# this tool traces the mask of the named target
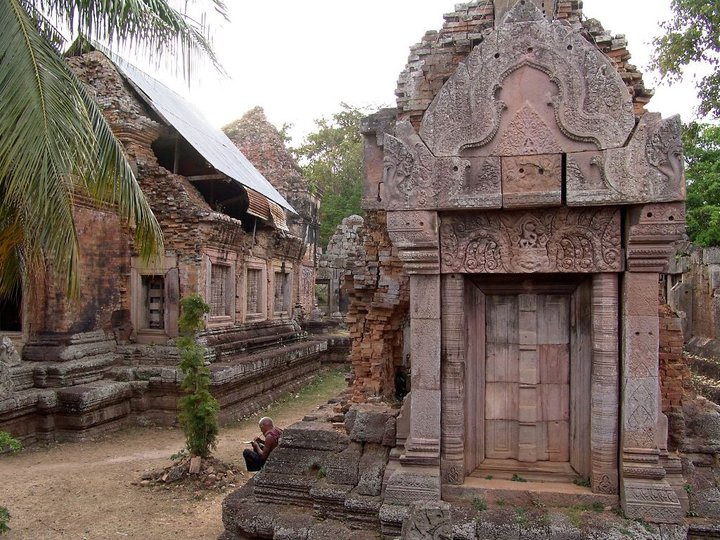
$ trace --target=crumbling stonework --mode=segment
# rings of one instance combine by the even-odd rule
[[[445,22],[440,31],[428,31],[419,43],[412,46],[407,66],[400,75],[396,92],[399,113],[397,118],[408,120],[417,128],[424,113],[447,80],[475,46],[483,42],[484,38],[483,32],[492,28],[496,20],[496,7],[492,0],[478,0],[468,3],[456,4],[453,11],[444,15]],[[585,38],[607,55],[627,86],[632,97],[636,114],[640,116],[653,93],[644,86],[641,74],[634,65],[629,63],[630,57],[625,36],[612,36],[596,19],[582,20],[582,2],[575,0],[556,0],[552,9],[549,2],[543,2],[541,10],[568,25],[571,29],[581,31]]]
[[[353,399],[361,402],[369,397],[394,397],[396,390],[396,375],[406,376],[408,367],[403,348],[403,330],[407,323],[407,311],[409,306],[408,277],[402,271],[402,265],[390,241],[384,222],[385,215],[381,212],[371,212],[366,219],[362,231],[364,254],[364,261],[357,265],[351,280],[345,286],[351,301],[346,318],[353,341],[351,360],[354,374]]]
[[[374,539],[379,525],[378,512],[380,507],[382,480],[390,448],[395,442],[395,410],[383,405],[356,405],[351,408],[348,403],[339,402],[325,406],[285,430],[281,444],[273,453],[263,469],[245,487],[226,498],[223,504],[224,539],[296,537],[327,538],[319,534],[333,534],[332,538]],[[287,503],[307,510],[303,512],[288,510]]]
[[[361,268],[365,260],[365,256],[361,233],[364,223],[363,217],[354,215],[343,219],[330,239],[327,247],[320,256],[316,279],[317,288],[322,288],[322,292],[318,291],[317,298],[317,308],[326,316],[335,316],[339,313],[343,314],[347,312],[349,305],[347,294],[343,287],[346,276],[352,276]]]
[[[701,248],[686,241],[678,242],[676,255],[669,268],[663,291],[668,303],[678,315],[682,328],[687,354],[685,358],[692,372],[693,386],[704,396],[716,402],[720,402],[720,336],[720,310],[718,277],[720,277],[720,248]]]
[[[320,198],[312,192],[309,180],[305,177],[295,159],[287,149],[281,134],[267,119],[262,107],[255,107],[246,113],[240,119],[230,123],[223,128],[225,132],[241,151],[285,198],[289,201],[298,214],[288,216],[288,225],[293,235],[305,241],[305,251],[299,276],[296,282],[298,301],[307,317],[312,311],[314,304],[314,293],[315,269],[317,265],[315,248]]]
[[[68,60],[73,70],[93,91],[114,132],[122,142],[139,184],[163,230],[166,252],[149,262],[138,257],[130,231],[109,209],[97,208],[81,198],[74,208],[80,247],[81,290],[77,302],[67,300],[63,285],[50,272],[24,287],[23,361],[9,368],[12,391],[0,401],[0,428],[20,437],[26,445],[38,440],[77,440],[131,423],[175,424],[182,375],[176,367],[178,358],[175,346],[180,297],[198,292],[212,306],[201,339],[206,346],[206,360],[211,363],[211,390],[220,403],[222,421],[253,412],[288,390],[298,388],[320,367],[320,358],[327,347],[324,339],[307,340],[294,316],[303,289],[308,303],[313,297],[314,276],[305,276],[305,288],[301,287],[307,238],[283,231],[284,213],[278,205],[273,216],[273,203],[209,166],[204,158],[151,107],[130,76],[102,54],[95,52]],[[290,190],[300,199],[303,185],[301,179]]]

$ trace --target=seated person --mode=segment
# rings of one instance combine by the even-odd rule
[[[264,437],[264,440],[258,437],[251,441],[252,449],[245,449],[243,452],[247,470],[251,472],[260,470],[263,466],[270,454],[278,444],[282,436],[282,430],[278,428],[274,427],[272,419],[268,417],[263,417],[258,423],[260,430]]]

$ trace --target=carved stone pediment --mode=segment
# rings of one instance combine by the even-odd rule
[[[602,150],[623,147],[635,123],[631,97],[617,72],[607,58],[579,34],[557,21],[547,21],[534,2],[517,2],[508,12],[500,25],[484,34],[484,40],[477,45],[440,91],[423,118],[420,136],[435,156],[496,155],[544,154],[559,152],[574,152],[592,149]]]
[[[454,213],[443,216],[440,231],[441,257],[441,272],[446,273],[514,273],[557,272],[574,273],[619,272],[623,270],[621,238],[620,212],[618,208],[609,208],[582,210],[561,208],[554,210],[532,211],[494,211],[479,213]]]
[[[455,208],[500,208],[502,204],[500,169],[500,157],[486,157],[466,159],[458,157],[447,157],[435,158],[408,121],[401,121],[396,125],[395,136],[385,134],[384,143],[384,168],[383,181],[385,188],[384,205],[387,210]]]
[[[685,184],[683,176],[681,131],[681,119],[677,115],[663,121],[658,113],[646,113],[642,118],[630,141],[625,147],[601,152],[572,153],[567,156],[567,202],[569,206],[612,204],[634,204],[653,202],[680,201],[685,199]]]

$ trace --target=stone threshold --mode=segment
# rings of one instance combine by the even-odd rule
[[[482,498],[489,504],[501,505],[504,503],[518,505],[530,504],[551,507],[568,507],[578,505],[591,505],[595,503],[600,503],[606,507],[618,506],[619,502],[619,495],[593,493],[590,488],[570,483],[529,481],[525,482],[514,481],[500,478],[487,479],[471,477],[466,478],[463,485],[442,484],[442,499],[449,502],[464,500],[471,500],[476,497]]]

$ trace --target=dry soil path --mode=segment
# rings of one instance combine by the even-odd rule
[[[57,444],[47,447],[26,450],[16,455],[0,456],[0,505],[7,507],[11,513],[10,530],[2,539],[125,539],[215,539],[222,532],[221,501],[234,487],[223,492],[209,491],[199,495],[182,488],[168,489],[132,485],[144,473],[171,465],[169,457],[185,445],[182,431],[174,428],[134,427],[87,442]],[[235,464],[244,471],[242,456],[243,443],[257,435],[257,421],[261,415],[270,414],[279,426],[284,427],[301,419],[304,415],[340,392],[345,385],[342,375],[336,372],[301,392],[275,404],[253,417],[222,428],[214,455],[220,460]],[[245,472],[238,486],[248,478]]]

